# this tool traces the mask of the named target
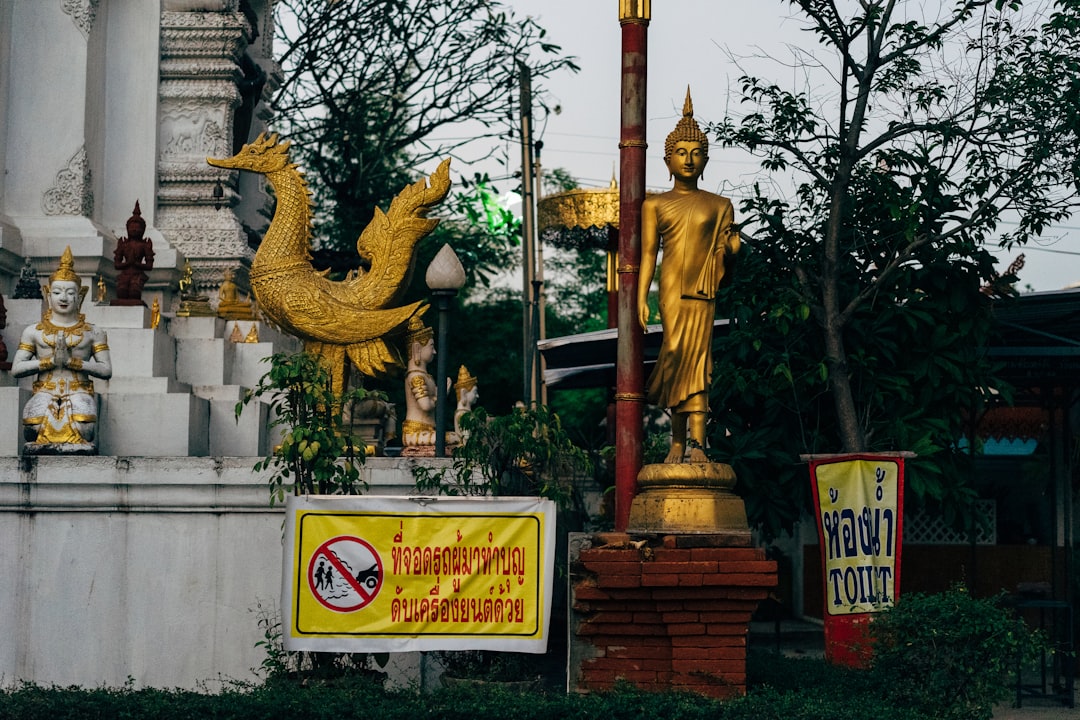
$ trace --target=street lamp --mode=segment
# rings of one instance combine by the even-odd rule
[[[426,283],[431,290],[438,310],[439,325],[436,358],[437,363],[436,382],[437,386],[435,457],[445,457],[447,382],[446,365],[450,301],[465,283],[465,271],[456,254],[448,244],[444,244],[428,266],[425,276]]]

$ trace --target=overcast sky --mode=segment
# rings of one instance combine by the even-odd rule
[[[742,71],[733,58],[758,75],[779,80],[794,79],[796,70],[762,58],[790,59],[789,45],[809,46],[815,40],[790,13],[790,6],[777,0],[734,2],[730,0],[653,0],[648,36],[647,143],[647,184],[650,190],[670,187],[662,160],[663,140],[678,119],[687,85],[691,87],[698,121],[720,120]],[[582,70],[576,74],[564,73],[545,82],[552,101],[561,107],[561,114],[535,118],[536,130],[543,141],[542,166],[567,169],[582,186],[607,186],[618,158],[620,59],[621,30],[618,21],[618,0],[504,0],[518,15],[534,17],[549,33],[548,38],[576,58]],[[1075,218],[1044,241],[1025,249],[1028,263],[1021,280],[1039,290],[1054,290],[1080,280],[1080,218]],[[754,180],[767,180],[752,157],[713,151],[702,187],[737,200]],[[508,144],[504,149],[511,158],[521,158],[519,150]],[[938,0],[924,0],[917,7],[932,8]],[[1007,265],[1017,252],[999,254]]]

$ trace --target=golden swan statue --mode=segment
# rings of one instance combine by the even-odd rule
[[[407,322],[409,318],[427,309],[420,301],[396,307],[413,269],[415,244],[433,230],[439,221],[425,217],[428,210],[443,200],[450,189],[449,159],[443,161],[427,181],[423,179],[404,188],[393,200],[387,213],[376,207],[374,217],[357,240],[357,251],[369,267],[359,269],[343,281],[333,281],[310,265],[311,217],[310,192],[299,168],[288,160],[289,142],[278,142],[277,134],[263,134],[231,158],[206,158],[211,166],[265,174],[278,199],[272,221],[255,255],[250,272],[251,290],[262,312],[271,323],[302,340],[308,352],[321,356],[331,372],[335,394],[344,391],[345,363],[347,356],[362,374],[374,375],[401,363],[399,352],[387,343],[386,336]]]

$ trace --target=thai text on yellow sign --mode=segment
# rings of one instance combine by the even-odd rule
[[[290,497],[287,510],[282,598],[289,617],[284,639],[286,649],[343,652],[374,652],[441,649],[494,649],[524,652],[545,652],[550,608],[555,522],[555,504],[535,498],[427,498],[420,505],[415,497]]]
[[[896,459],[872,458],[822,463],[814,465],[815,503],[823,560],[825,592],[825,612],[831,616],[875,612],[894,604],[899,590],[899,566],[902,496],[902,462]]]

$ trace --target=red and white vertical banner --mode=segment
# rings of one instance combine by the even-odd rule
[[[811,458],[810,471],[823,568],[825,649],[827,661],[852,666],[865,666],[871,652],[867,630],[872,614],[893,606],[899,593],[903,506],[903,457],[884,454],[848,454]]]

